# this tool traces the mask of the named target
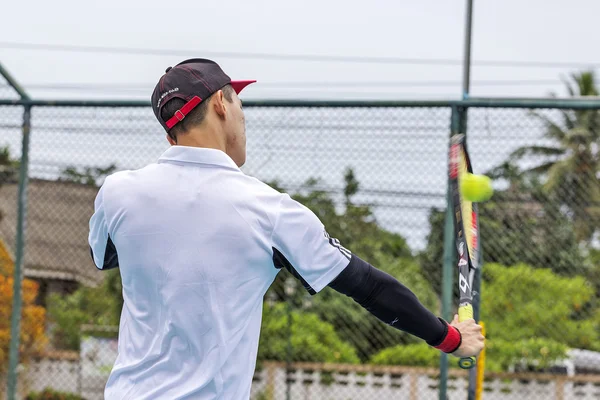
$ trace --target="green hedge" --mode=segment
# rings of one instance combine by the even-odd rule
[[[85,400],[84,398],[78,395],[73,393],[63,392],[56,391],[49,388],[45,388],[42,392],[31,392],[26,396],[25,400]]]
[[[567,358],[568,346],[555,340],[543,338],[532,338],[510,341],[499,339],[486,341],[486,371],[505,371],[512,366],[520,366],[525,368],[542,369],[549,367]],[[371,357],[370,363],[378,365],[398,365],[409,366],[438,367],[440,360],[440,352],[424,343],[400,345],[384,349]],[[450,357],[450,367],[457,367],[456,358]]]

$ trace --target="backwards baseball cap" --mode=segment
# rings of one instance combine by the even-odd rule
[[[160,79],[155,88],[151,100],[154,113],[160,123],[167,132],[183,119],[196,107],[203,101],[225,86],[230,84],[238,95],[247,85],[256,82],[255,80],[242,80],[232,81],[228,75],[222,70],[218,64],[211,60],[197,58],[183,61],[175,66],[167,68],[164,75]],[[161,115],[162,107],[175,97],[187,102],[169,119],[165,121]]]

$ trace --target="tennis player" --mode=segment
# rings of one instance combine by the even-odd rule
[[[459,357],[477,356],[484,344],[481,327],[472,320],[448,323],[425,308],[413,293],[397,280],[358,257],[329,235],[320,220],[306,207],[239,170],[246,160],[246,138],[244,114],[238,93],[252,81],[232,81],[215,62],[204,59],[190,59],[168,69],[158,82],[152,95],[152,108],[171,145],[156,162],[138,170],[120,171],[108,177],[97,194],[94,213],[90,220],[89,242],[96,267],[103,270],[119,267],[122,279],[124,304],[121,314],[117,357],[105,389],[105,399],[249,399],[256,360],[264,295],[281,268],[287,268],[313,296],[327,286],[351,298],[385,323],[420,338],[433,347]]]

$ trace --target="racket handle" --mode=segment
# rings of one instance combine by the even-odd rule
[[[473,308],[471,304],[464,304],[466,305],[461,305],[458,310],[459,322],[465,321],[465,320],[469,319],[473,319]]]
[[[473,309],[471,304],[464,304],[466,305],[459,306],[458,313],[459,318],[459,322],[469,319],[473,319]],[[464,357],[460,358],[458,364],[460,368],[465,369],[469,369],[473,368],[476,364],[476,357]]]

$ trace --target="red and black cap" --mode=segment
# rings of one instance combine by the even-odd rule
[[[156,85],[151,100],[154,113],[159,122],[167,132],[172,128],[204,100],[228,84],[232,86],[236,93],[240,93],[247,85],[256,82],[255,80],[244,80],[232,81],[228,75],[212,60],[195,58],[183,61],[174,67],[169,67]],[[161,113],[162,107],[173,98],[179,98],[187,102],[168,120],[163,120]]]

